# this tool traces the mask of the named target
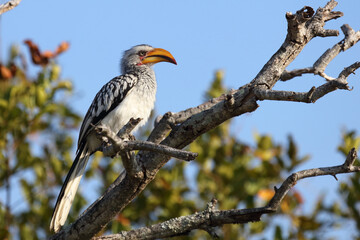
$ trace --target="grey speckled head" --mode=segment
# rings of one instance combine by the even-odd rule
[[[135,67],[140,63],[141,63],[141,59],[140,56],[142,52],[146,53],[154,49],[152,46],[144,44],[140,44],[142,45],[137,45],[128,50],[125,51],[122,58],[121,63],[121,70],[122,74],[124,74],[129,70],[133,69]]]

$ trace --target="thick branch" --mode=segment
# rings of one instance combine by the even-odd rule
[[[334,35],[335,31],[324,30],[323,27],[326,21],[339,17],[343,13],[331,11],[336,6],[336,2],[332,0],[323,8],[319,8],[314,15],[307,7],[296,13],[299,22],[288,20],[288,24],[292,24],[291,29],[282,45],[252,81],[237,90],[213,99],[199,106],[177,113],[168,113],[157,123],[149,138],[150,141],[173,148],[182,149],[198,137],[229,119],[242,114],[257,110],[258,91],[272,89],[286,68],[298,55],[309,41],[316,36]],[[119,177],[103,195],[75,222],[55,235],[52,239],[89,239],[104,228],[109,221],[119,212],[123,210],[135,197],[139,195],[154,178],[163,165],[167,163],[171,157],[162,153],[140,150],[136,156],[136,163],[140,165],[144,177],[134,178],[128,173]],[[215,219],[222,219],[221,224],[246,222],[257,214],[258,218],[263,214],[274,210],[271,208],[259,208],[259,209],[224,211],[212,213],[210,218],[205,217],[206,225],[210,220],[210,226],[219,224]],[[310,95],[321,97],[332,87],[336,89],[348,85],[339,78],[335,81],[331,81],[313,90]],[[351,70],[343,72],[344,76]]]
[[[264,214],[276,212],[284,198],[291,188],[293,188],[299,180],[307,178],[326,175],[335,176],[338,174],[347,173],[360,172],[360,166],[355,166],[353,165],[358,155],[353,147],[349,153],[343,165],[331,167],[309,169],[294,173],[285,180],[279,189],[276,189],[275,194],[267,206],[258,208],[239,210],[240,209],[226,210],[224,211],[215,209],[216,201],[214,199],[210,202],[205,210],[188,216],[184,216],[176,218],[154,225],[116,234],[94,238],[97,240],[101,240],[110,239],[114,240],[137,239],[151,239],[166,238],[182,234],[184,234],[196,229],[203,229],[204,226],[211,227],[221,226],[225,224],[234,224],[260,221],[260,217]]]
[[[227,104],[230,106],[234,104],[234,100],[233,95],[239,91],[233,90],[216,98],[211,99],[208,101],[198,106],[191,108],[186,109],[186,110],[175,113],[169,112],[162,116],[159,116],[155,121],[155,128],[152,132],[148,139],[150,141],[157,143],[161,142],[167,135],[169,131],[176,127],[175,126],[184,122],[189,118],[194,115],[207,110],[214,106],[216,104],[225,101],[232,104]]]

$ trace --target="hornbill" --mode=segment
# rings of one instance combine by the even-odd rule
[[[154,106],[157,85],[154,72],[151,66],[159,62],[168,62],[177,64],[173,56],[166,50],[159,48],[154,48],[148,45],[137,45],[124,52],[121,62],[121,69],[122,75],[115,77],[103,86],[97,94],[89,108],[81,126],[78,142],[76,156],[59,194],[51,220],[50,227],[52,231],[58,232],[64,224],[68,215],[82,176],[89,158],[89,157],[101,147],[102,142],[96,135],[93,127],[100,124],[104,125],[116,133],[132,118],[141,118],[143,119],[138,126],[144,125],[148,118]]]

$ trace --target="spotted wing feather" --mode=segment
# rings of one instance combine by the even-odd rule
[[[88,110],[86,115],[83,121],[80,131],[78,143],[78,149],[80,149],[80,146],[86,142],[85,139],[94,126],[96,125],[121,103],[129,91],[135,86],[138,81],[138,76],[131,74],[126,74],[114,78],[104,85],[95,97],[91,105]]]

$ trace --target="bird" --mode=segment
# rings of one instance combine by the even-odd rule
[[[50,225],[50,230],[56,232],[60,230],[65,223],[81,179],[90,156],[102,146],[102,141],[97,138],[94,127],[101,124],[116,133],[132,118],[141,118],[142,120],[136,128],[145,124],[154,106],[157,86],[153,65],[159,62],[168,62],[176,65],[177,63],[171,53],[164,49],[160,48],[155,48],[146,44],[142,44],[133,47],[124,52],[120,65],[121,67],[121,75],[114,78],[105,84],[96,95],[84,118],[80,129],[77,147],[76,156],[63,184],[56,202]]]

